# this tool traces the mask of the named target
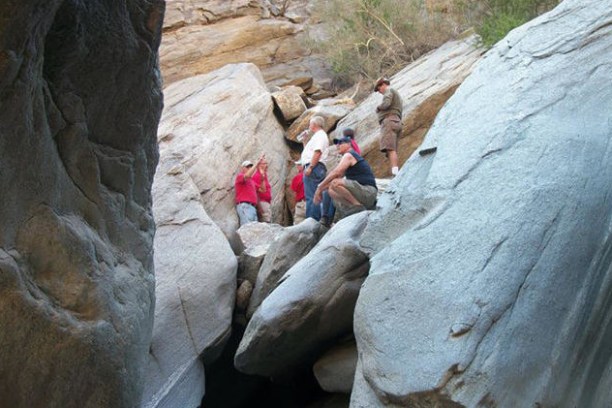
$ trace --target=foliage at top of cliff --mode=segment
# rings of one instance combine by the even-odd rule
[[[364,78],[373,79],[382,75],[391,75],[427,52],[458,36],[469,27],[474,27],[482,38],[483,45],[489,47],[502,38],[512,29],[557,5],[560,0],[317,0],[314,15],[325,25],[328,35],[326,39],[314,41],[310,44],[314,50],[323,54],[331,64],[339,84],[347,85]]]

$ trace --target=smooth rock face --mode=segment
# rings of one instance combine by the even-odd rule
[[[339,337],[351,333],[354,305],[360,288],[369,268],[369,260],[358,243],[368,218],[368,212],[363,212],[344,220],[331,229],[312,251],[289,270],[275,289],[262,303],[250,320],[235,356],[235,367],[244,373],[271,376],[281,375],[302,364],[312,363],[319,353]]]
[[[168,154],[168,150],[162,148],[160,161],[153,186],[154,213],[157,229],[155,238],[156,304],[153,337],[150,349],[142,407],[199,407],[204,393],[204,361],[214,360],[230,334],[236,287],[237,260],[226,238],[218,227],[207,215],[200,201],[199,191],[178,159]]]
[[[155,135],[162,104],[156,59],[164,8],[162,1],[133,1],[122,7],[112,7],[109,2],[93,1],[86,8],[72,2],[27,0],[0,3],[0,186],[3,198],[0,204],[0,402],[3,407],[59,407],[63,408],[136,407],[140,401],[144,363],[151,336],[154,303],[153,248],[154,225],[151,210],[151,185],[158,156]]]
[[[269,163],[269,178],[272,190],[272,222],[283,223],[285,214],[283,191],[289,154],[283,135],[283,130],[273,113],[273,102],[257,67],[251,64],[226,65],[218,71],[176,82],[165,89],[166,104],[160,125],[158,136],[160,147],[179,159],[198,188],[206,212],[225,234],[235,250],[239,247],[235,233],[238,227],[238,217],[235,210],[234,180],[241,162],[247,159],[254,161],[264,152]]]
[[[225,65],[244,62],[255,63],[262,71],[267,83],[282,84],[299,77],[314,76],[326,81],[331,78],[331,71],[327,63],[319,56],[311,55],[311,51],[304,47],[301,39],[304,35],[304,22],[309,16],[309,2],[304,0],[293,0],[289,2],[289,9],[284,17],[279,15],[279,8],[268,1],[256,0],[195,0],[183,1],[176,0],[168,2],[168,16],[164,23],[164,34],[160,54],[160,59],[165,85],[190,77],[211,72]],[[315,30],[314,24],[308,24]]]
[[[355,313],[355,329],[360,359],[351,405],[356,407],[418,404],[428,395],[469,406],[529,406],[590,407],[611,405],[609,369],[612,365],[610,294],[612,287],[612,199],[612,135],[609,118],[612,107],[612,68],[609,56],[612,51],[612,1],[569,1],[512,33],[493,48],[440,112],[423,146],[438,145],[435,155],[413,157],[379,203],[381,210],[372,217],[361,244],[374,253],[371,272],[362,289]]]
[[[261,303],[272,291],[276,286],[280,278],[294,265],[307,254],[316,244],[328,229],[312,218],[308,218],[300,224],[287,228],[280,234],[276,238],[270,245],[265,257],[256,277],[256,282],[251,296],[247,313],[248,317],[252,316]]]
[[[354,340],[334,347],[323,355],[313,366],[313,371],[317,381],[323,390],[332,393],[343,393],[350,394],[352,387],[358,358],[356,345]]]
[[[477,47],[478,38],[473,35],[465,39],[448,42],[439,48],[425,55],[390,78],[391,86],[399,92],[403,101],[403,112],[402,119],[403,127],[402,136],[398,142],[398,155],[400,164],[404,163],[420,145],[439,111],[461,83],[470,73],[474,65],[481,57],[483,50]],[[386,177],[391,175],[387,160],[379,150],[379,140],[380,128],[375,109],[382,101],[382,94],[373,93],[337,124],[338,131],[348,127],[355,129],[355,138],[377,177]],[[331,137],[337,137],[336,132]]]

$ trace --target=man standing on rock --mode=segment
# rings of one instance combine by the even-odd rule
[[[258,201],[256,187],[252,179],[252,176],[262,160],[265,160],[265,156],[262,154],[258,160],[255,167],[251,161],[245,160],[241,165],[240,173],[235,177],[235,198],[236,208],[239,218],[240,226],[244,225],[248,223],[257,221],[257,212],[256,207]]]
[[[253,181],[255,184],[258,198],[257,211],[260,223],[261,222],[271,223],[271,187],[267,175],[268,163],[266,159],[263,159],[259,164],[256,171],[253,176]]]
[[[334,140],[342,157],[340,162],[327,176],[319,185],[314,196],[314,202],[317,203],[321,201],[323,191],[327,190],[333,200],[335,205],[341,212],[344,217],[361,211],[374,209],[376,204],[377,192],[377,188],[375,178],[370,166],[364,159],[351,148],[351,139],[345,136]]]
[[[320,182],[325,178],[327,171],[325,164],[328,154],[329,140],[327,135],[323,129],[324,122],[324,118],[320,116],[315,116],[310,119],[309,128],[313,135],[305,146],[301,156],[301,161],[304,166],[304,176],[303,178],[306,203],[306,217],[319,221],[321,216],[321,207],[319,203],[315,204],[313,201],[314,194]]]
[[[401,116],[402,116],[403,103],[401,97],[397,91],[390,87],[390,81],[386,78],[379,78],[375,84],[374,91],[382,94],[383,98],[382,102],[376,109],[380,126],[381,124],[380,147],[380,151],[384,153],[389,160],[391,167],[391,172],[393,176],[397,175],[398,171],[397,141],[401,134],[402,126]]]

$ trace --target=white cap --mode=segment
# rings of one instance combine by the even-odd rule
[[[246,160],[242,162],[241,167],[246,167],[253,166],[253,163],[251,161],[247,160]]]

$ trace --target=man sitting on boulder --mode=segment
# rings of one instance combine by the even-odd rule
[[[251,161],[245,160],[241,165],[240,173],[235,177],[235,196],[236,210],[239,217],[239,222],[241,226],[250,222],[255,222],[258,220],[256,207],[258,202],[256,187],[252,179],[254,173],[260,163],[265,160],[265,156],[262,153],[255,166]]]
[[[340,163],[335,167],[319,185],[315,193],[313,201],[318,204],[321,200],[323,191],[327,190],[333,200],[336,207],[342,212],[343,216],[347,216],[361,211],[374,209],[376,204],[377,189],[374,175],[367,161],[351,148],[351,139],[345,136],[334,140],[339,152],[342,156]]]

